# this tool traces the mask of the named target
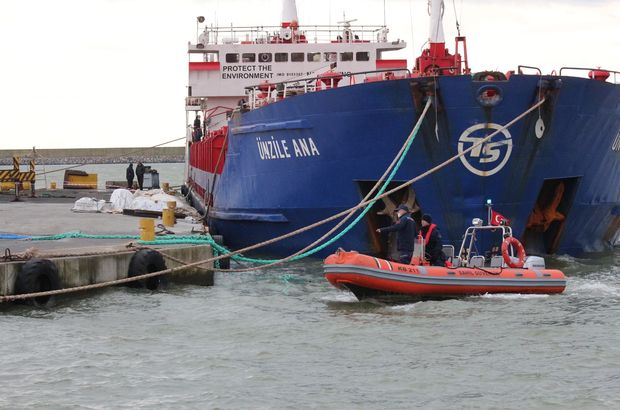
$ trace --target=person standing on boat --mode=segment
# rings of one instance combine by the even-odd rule
[[[421,224],[422,226],[421,231],[425,244],[425,255],[431,266],[445,266],[446,261],[446,257],[442,249],[442,237],[437,227],[437,225],[432,223],[432,216],[429,214],[423,214]]]
[[[128,186],[128,189],[132,189],[133,185],[134,176],[134,172],[132,163],[130,161],[129,165],[126,170],[126,178]]]
[[[405,204],[401,204],[396,209],[398,220],[396,223],[388,227],[381,228],[376,230],[378,233],[389,232],[397,232],[397,249],[399,256],[399,262],[402,263],[409,264],[411,260],[414,248],[414,242],[417,234],[415,221],[411,218],[409,209]]]
[[[140,162],[139,161],[137,165],[135,171],[138,183],[139,189],[143,191],[143,184],[145,169],[144,165]]]

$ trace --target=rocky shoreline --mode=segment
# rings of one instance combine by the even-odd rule
[[[37,149],[35,155],[36,163],[40,165],[62,165],[85,164],[116,164],[140,161],[144,163],[180,163],[184,162],[184,147],[158,147],[156,148],[97,148],[87,149],[83,148],[71,149]],[[27,164],[29,159],[33,158],[33,150],[0,150],[0,166],[12,166],[12,156],[20,157],[22,166]]]
[[[144,163],[184,163],[184,156],[155,156],[133,155],[130,156],[123,156],[111,158],[109,157],[71,157],[49,158],[37,158],[36,163],[39,165],[63,165],[86,164],[119,164],[140,161]],[[0,158],[0,166],[13,166],[12,158]],[[22,160],[22,165],[26,165],[26,162]]]

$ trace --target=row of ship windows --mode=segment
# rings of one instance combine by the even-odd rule
[[[227,53],[225,56],[226,63],[253,63],[258,61],[262,63],[277,62],[289,62],[289,53],[258,53],[258,55],[255,53]],[[339,54],[335,52],[316,52],[310,53],[294,52],[290,54],[290,62],[336,62]],[[354,61],[354,56],[356,61],[369,61],[369,52],[341,52],[339,61]]]

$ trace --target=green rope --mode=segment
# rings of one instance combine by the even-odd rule
[[[412,138],[410,139],[397,163],[379,190],[375,195],[373,199],[353,221],[339,233],[330,240],[291,259],[292,261],[296,261],[312,255],[322,250],[341,238],[353,228],[367,214],[378,199],[377,198],[383,194],[399,169],[418,133],[421,123],[418,123],[412,131]],[[243,257],[243,261],[261,264],[268,264],[280,261],[282,259],[272,259],[268,260],[262,259],[255,259]]]
[[[418,133],[421,123],[418,123],[412,131],[412,136],[395,166],[370,203],[366,205],[362,212],[339,233],[331,239],[324,243],[299,255],[291,259],[295,261],[308,257],[322,250],[333,243],[338,240],[351,230],[368,212],[376,202],[378,197],[383,194],[399,169]],[[158,236],[156,240],[152,241],[146,241],[138,240],[138,244],[151,245],[194,244],[207,244],[211,245],[215,256],[232,253],[225,247],[216,243],[210,235],[194,235],[188,236],[167,235],[163,236]],[[43,236],[33,236],[31,240],[58,240],[68,238],[101,239],[139,239],[139,235],[95,235],[83,234],[79,232],[67,232],[62,234]],[[236,261],[263,264],[269,264],[281,261],[283,259],[258,259],[246,257],[239,254],[230,257]],[[216,268],[219,268],[219,259],[216,263]]]

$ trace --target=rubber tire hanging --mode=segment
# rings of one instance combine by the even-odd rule
[[[139,250],[131,258],[128,270],[128,277],[133,277],[160,271],[167,269],[163,256],[158,252],[153,250]],[[156,290],[163,286],[167,285],[167,280],[166,275],[160,275],[128,283],[128,287],[141,288],[146,288],[150,290]]]
[[[15,294],[24,294],[41,292],[60,289],[60,282],[58,270],[55,264],[51,261],[47,259],[34,258],[29,260],[22,265],[17,277],[15,285]],[[53,299],[53,296],[40,296],[42,297],[32,298],[24,302],[39,307],[49,305]]]

